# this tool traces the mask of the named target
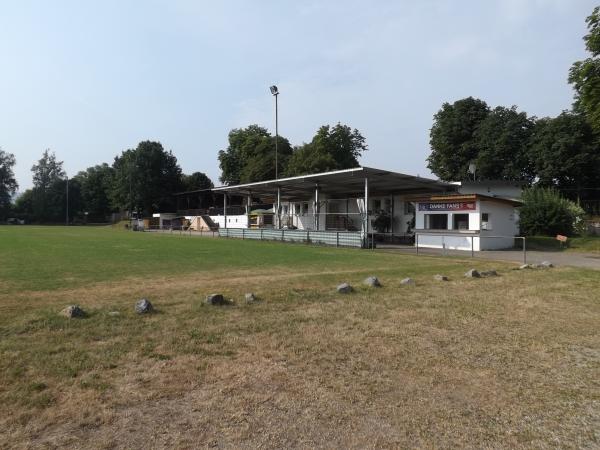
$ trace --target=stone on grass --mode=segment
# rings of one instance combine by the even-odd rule
[[[371,277],[367,277],[363,282],[364,284],[369,286],[372,287],[380,287],[381,285],[377,277],[373,276],[369,276]]]
[[[258,301],[258,299],[255,295],[254,293],[246,293],[245,295],[245,299],[246,303],[253,303]]]
[[[465,273],[465,277],[472,278],[480,278],[481,276],[481,274],[475,269],[471,269]]]
[[[415,285],[415,281],[411,278],[405,278],[400,281],[400,283],[403,285]]]
[[[449,278],[446,276],[438,274],[437,274],[432,278],[437,281],[449,281]]]
[[[228,305],[231,303],[225,299],[222,294],[211,294],[206,297],[205,303],[209,305],[217,306],[221,306]]]
[[[337,291],[338,293],[347,294],[353,292],[353,290],[352,286],[347,283],[343,283],[337,286]]]
[[[120,314],[120,312],[118,311],[112,311],[108,312],[108,315],[111,316],[119,316]]]
[[[481,271],[480,274],[483,277],[489,277],[498,276],[498,275],[497,271],[492,269],[492,270]]]
[[[540,263],[540,266],[546,268],[551,268],[555,266],[549,261],[544,261]]]
[[[528,264],[522,264],[519,268],[519,270],[529,269],[532,268],[532,265]]]
[[[153,306],[150,301],[145,298],[143,298],[136,302],[135,307],[135,312],[138,314],[145,314],[153,312],[154,310]]]
[[[84,311],[80,306],[76,305],[70,305],[63,309],[60,313],[63,316],[70,318],[80,318],[85,317],[86,313]]]

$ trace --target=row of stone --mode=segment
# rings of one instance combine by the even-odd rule
[[[78,305],[70,305],[63,309],[60,313],[62,315],[69,318],[82,318],[87,316],[87,313]],[[134,309],[137,314],[146,314],[154,312],[154,308],[151,302],[147,298],[143,298],[135,303]],[[232,305],[234,300],[226,300],[222,294],[212,294],[206,297],[205,302],[206,304],[216,306]],[[253,303],[258,301],[258,299],[254,293],[245,293],[245,301],[248,303]],[[108,314],[114,316],[120,314],[116,311],[113,311]]]
[[[468,278],[477,278],[499,276],[496,270],[477,271],[476,269],[471,269],[463,275]],[[370,287],[381,287],[381,284],[379,280],[376,276],[369,276],[363,282],[363,284]],[[337,286],[337,292],[345,294],[353,292],[354,290],[350,284],[345,282]],[[440,274],[436,274],[432,278],[437,281],[449,281],[449,277]],[[399,283],[403,285],[415,285],[415,281],[411,278],[404,278]]]
[[[228,300],[221,294],[211,294],[206,297],[205,304],[215,306],[225,306],[234,304],[234,300]],[[79,318],[87,316],[85,312],[79,305],[70,305],[60,312],[61,315],[71,318]],[[148,299],[142,297],[135,305],[135,312],[138,314],[146,314],[154,311],[154,307]],[[477,278],[499,276],[496,270],[477,271],[476,269],[471,269],[463,275],[468,278]],[[520,266],[518,270],[542,268],[550,268],[554,267],[552,263],[548,261],[544,261],[539,264],[525,264]],[[371,287],[382,287],[379,279],[375,276],[369,276],[363,282],[364,285]],[[337,293],[347,294],[354,291],[353,287],[348,283],[345,282],[337,286]],[[245,293],[245,299],[246,303],[253,303],[259,301],[254,293]],[[403,285],[415,285],[415,281],[411,278],[404,278],[399,282]],[[449,281],[448,276],[437,274],[432,277],[437,281]],[[117,315],[119,312],[111,312],[110,315]]]

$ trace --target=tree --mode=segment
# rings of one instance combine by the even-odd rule
[[[114,209],[111,203],[111,192],[113,187],[114,173],[114,169],[104,162],[103,164],[90,167],[85,170],[78,173],[74,178],[80,186],[81,192],[81,207],[82,211],[88,213],[88,220],[98,222],[104,221]]]
[[[530,182],[533,178],[533,169],[529,158],[528,149],[535,122],[524,112],[518,112],[516,106],[510,108],[500,107],[494,108],[480,123],[474,133],[473,140],[477,153],[474,159],[476,166],[476,174],[479,179],[525,180]]]
[[[292,176],[351,168],[359,166],[358,158],[368,149],[365,139],[357,129],[352,129],[348,126],[339,123],[332,127],[328,125],[320,127],[310,143],[306,143],[296,149],[289,161],[285,172],[286,176]]]
[[[32,219],[41,222],[55,221],[60,220],[61,210],[64,210],[64,205],[56,200],[61,197],[58,190],[63,188],[58,182],[65,179],[65,173],[63,169],[63,162],[57,160],[55,153],[46,149],[38,163],[32,166],[33,178],[33,215]]]
[[[182,175],[183,189],[186,191],[202,191],[193,196],[186,195],[185,199],[187,203],[185,206],[187,209],[198,208],[207,208],[213,205],[214,201],[213,192],[208,190],[213,188],[214,184],[207,175],[201,172],[195,172],[190,175]]]
[[[476,159],[479,151],[475,138],[475,133],[481,124],[490,114],[490,109],[484,101],[471,97],[456,101],[452,104],[444,103],[441,108],[434,116],[434,122],[430,132],[430,139],[431,153],[428,159],[428,168],[441,179],[447,181],[458,181],[467,179],[469,164]]]
[[[555,118],[544,118],[537,121],[531,141],[530,155],[538,180],[536,184],[540,186],[557,188],[565,195],[575,200],[582,196],[584,188],[600,188],[600,153],[593,130],[583,115],[565,111]]]
[[[116,157],[113,165],[114,173],[114,180],[112,194],[113,206],[127,210],[140,211],[147,215],[155,211],[170,211],[175,209],[175,203],[172,194],[182,190],[182,173],[176,158],[171,151],[166,152],[160,142],[144,141],[139,143],[136,149],[130,149],[123,151],[121,155]]]
[[[13,168],[16,163],[16,160],[13,154],[3,151],[0,147],[0,219],[5,219],[10,210],[12,203],[12,198],[18,189],[18,185],[14,175]]]
[[[199,172],[195,172],[190,175],[183,174],[182,179],[183,189],[186,191],[190,191],[208,189],[212,189],[214,186],[213,182],[210,179],[205,173]]]
[[[594,130],[600,131],[600,7],[596,7],[591,14],[586,20],[588,29],[588,34],[583,37],[587,51],[591,53],[591,56],[582,61],[575,62],[570,69],[568,81],[572,84],[575,91],[575,97],[574,110],[583,112]]]
[[[521,233],[528,236],[542,235],[553,236],[559,234],[568,235],[572,235],[583,221],[584,211],[573,202],[562,197],[559,192],[551,188],[533,187],[524,191],[522,197],[523,205],[520,209],[520,225]]]
[[[14,207],[14,211],[18,218],[28,220],[26,221],[31,221],[35,220],[34,213],[34,196],[33,189],[28,189],[20,194],[16,199]]]
[[[264,128],[257,125],[251,125],[245,128],[231,130],[228,137],[228,149],[219,151],[218,157],[221,171],[220,181],[226,184],[235,184],[262,181],[275,178],[275,138]],[[277,163],[279,175],[282,173],[292,152],[291,146],[286,138],[279,136],[278,141]]]

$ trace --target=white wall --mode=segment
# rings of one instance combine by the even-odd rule
[[[483,240],[482,245],[484,250],[501,249],[509,248],[513,246],[515,240],[511,238],[491,238],[485,239],[485,236],[515,236],[519,234],[518,218],[518,214],[514,206],[509,204],[492,201],[481,200],[481,213],[489,213],[489,222],[491,229],[481,231],[481,235]]]
[[[508,198],[521,198],[522,190],[521,184],[502,181],[482,181],[480,182],[466,181],[461,183],[458,191],[462,194],[477,194]]]
[[[227,215],[227,221],[226,228],[248,228],[248,215]],[[213,221],[213,222],[219,226],[219,228],[225,228],[225,216],[221,215],[211,216],[210,217]]]

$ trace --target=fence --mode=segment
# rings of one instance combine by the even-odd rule
[[[481,246],[481,239],[501,239],[505,241],[513,240],[512,249],[520,249],[522,252],[523,264],[527,264],[527,250],[526,237],[520,236],[490,236],[472,235],[460,236],[461,238],[466,240],[468,244],[467,248],[463,247],[455,248],[449,240],[456,239],[457,235],[430,234],[426,233],[417,233],[415,236],[415,251],[417,255],[424,249],[441,248],[442,255],[445,255],[451,251],[458,251],[462,252],[466,251],[470,252],[471,257],[475,257],[477,251],[476,247],[475,239],[479,240],[477,245]],[[439,238],[439,243],[439,247],[432,247],[431,240],[425,245],[419,240],[422,236]],[[518,241],[521,241],[521,245],[518,245]],[[498,248],[494,250],[502,250],[502,248]]]
[[[277,241],[327,245],[339,247],[352,247],[363,248],[363,240],[360,232],[332,231],[291,230],[281,229],[257,229],[235,228],[219,228],[218,233],[219,237]]]

